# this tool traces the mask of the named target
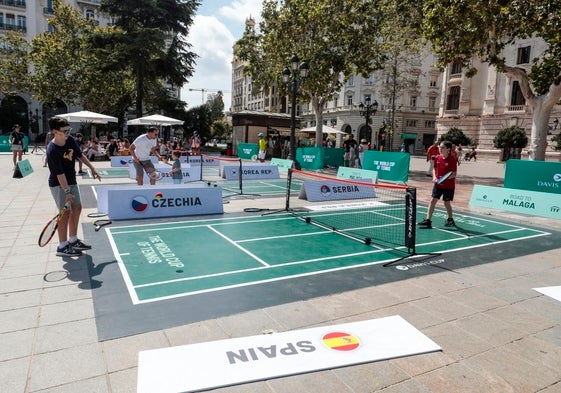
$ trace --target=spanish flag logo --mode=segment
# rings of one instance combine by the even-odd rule
[[[323,336],[322,341],[328,348],[339,351],[351,351],[357,349],[360,345],[360,341],[357,337],[347,333],[341,332],[333,332],[327,334]]]

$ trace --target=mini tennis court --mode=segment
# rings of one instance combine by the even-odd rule
[[[137,304],[283,280],[374,265],[382,265],[406,256],[408,251],[399,247],[386,247],[375,242],[368,244],[345,236],[352,228],[336,232],[306,222],[290,213],[282,212],[278,214],[241,216],[228,218],[135,225],[108,228],[107,233],[132,302]],[[547,232],[480,217],[456,214],[457,227],[444,227],[445,212],[437,210],[433,217],[434,229],[416,229],[416,255],[402,261],[409,262],[424,254],[445,253],[463,250],[481,253],[491,246],[551,235]],[[346,215],[351,227],[358,211],[328,210],[306,212],[306,216]],[[368,230],[384,231],[396,221],[388,215],[387,220],[378,222]],[[426,209],[421,207],[417,212],[419,222],[424,216]]]

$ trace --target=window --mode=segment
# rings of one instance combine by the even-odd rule
[[[354,86],[354,75],[352,75],[348,78],[350,79],[347,81],[347,86]]]
[[[406,126],[409,127],[417,127],[417,122],[418,122],[417,120],[407,119],[406,122]]]
[[[429,97],[429,110],[433,111],[434,110],[436,109],[436,97]]]
[[[460,86],[454,86],[452,87],[451,87],[447,96],[446,106],[446,110],[455,110],[459,109],[460,93]]]
[[[429,86],[435,88],[433,87],[437,87],[437,85],[438,75],[431,75],[430,78]]]
[[[417,98],[416,96],[412,96],[411,98],[410,96],[410,109],[412,110],[416,110],[417,104]]]
[[[525,99],[523,95],[518,81],[513,81],[512,87],[511,98],[511,105],[525,105]]]
[[[461,74],[462,72],[462,65],[461,61],[457,60],[453,62],[451,70],[451,74]]]
[[[530,63],[530,58],[531,46],[525,46],[527,47],[522,47],[518,48],[517,57],[517,64],[526,64]]]
[[[368,76],[369,77],[365,79],[365,84],[370,85],[372,85],[374,82],[374,74],[372,73]]]
[[[86,9],[85,14],[85,18],[88,19],[94,19],[95,15],[93,10],[91,9]]]
[[[364,102],[371,101],[372,103],[372,99],[371,94],[365,94],[364,97]]]
[[[427,128],[434,129],[435,127],[435,121],[433,120],[425,120],[425,128]]]
[[[348,106],[352,106],[353,104],[353,97],[352,95],[348,95],[347,98],[347,104]]]
[[[17,25],[19,29],[26,30],[26,17],[24,16],[18,16],[17,21]]]

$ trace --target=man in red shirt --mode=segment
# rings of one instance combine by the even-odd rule
[[[451,202],[453,201],[455,186],[455,181],[457,170],[457,159],[451,155],[452,143],[448,141],[442,141],[439,145],[440,154],[435,157],[433,172],[433,180],[434,184],[432,192],[432,196],[425,220],[421,221],[419,227],[428,229],[432,228],[432,223],[431,219],[437,203],[442,195],[447,214],[447,219],[444,225],[445,227],[455,226]],[[451,172],[450,176],[439,184],[437,182],[441,177],[449,173]]]
[[[435,157],[439,154],[438,143],[436,140],[427,150],[426,159],[428,163],[429,161],[429,168],[428,168],[426,176],[432,176],[433,174],[433,166]]]

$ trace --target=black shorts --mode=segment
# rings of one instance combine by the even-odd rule
[[[438,199],[442,196],[443,196],[443,201],[453,201],[455,189],[444,189],[440,188],[435,185],[433,188],[432,193],[432,197]]]

